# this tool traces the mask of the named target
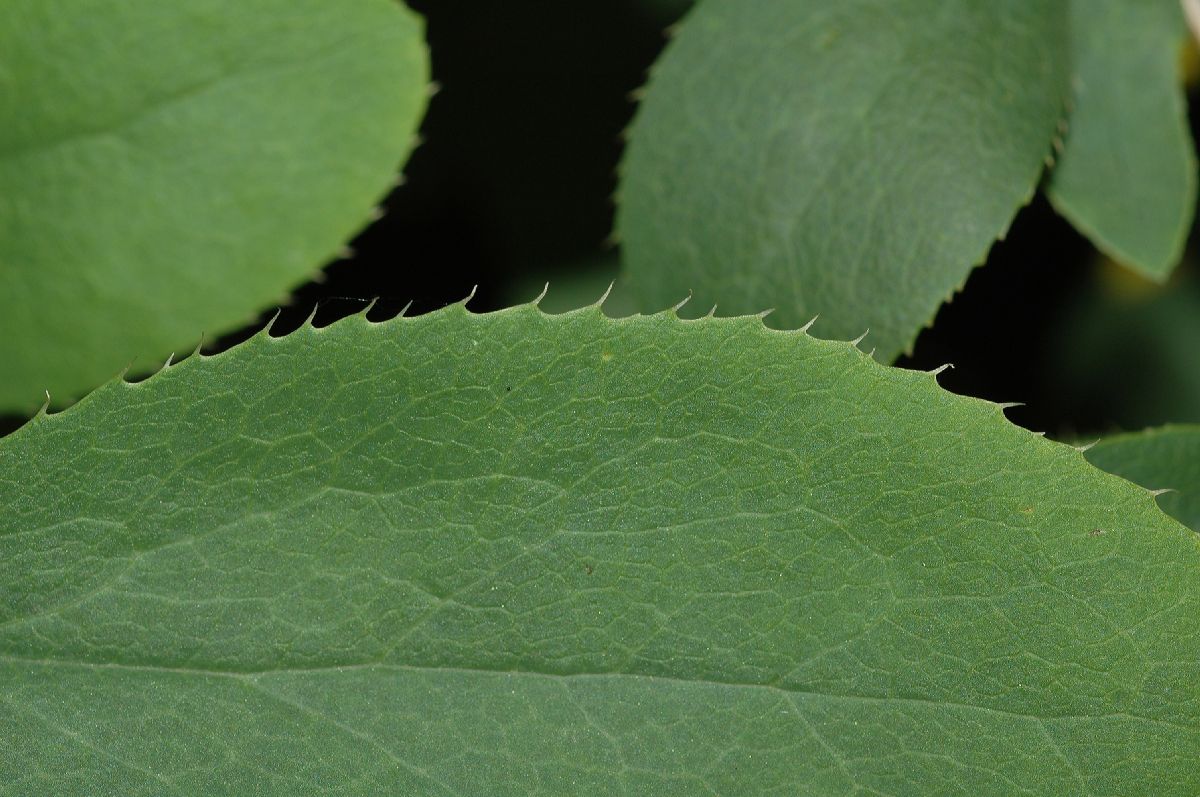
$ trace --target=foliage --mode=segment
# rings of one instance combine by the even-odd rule
[[[1195,419],[1196,279],[1182,247],[1195,210],[1196,166],[1176,58],[1185,27],[1172,1],[699,0],[644,0],[626,19],[648,27],[681,18],[640,99],[615,193],[619,252],[559,250],[568,228],[546,230],[535,209],[567,202],[539,188],[582,179],[548,137],[529,146],[538,176],[498,159],[489,191],[463,192],[475,170],[469,143],[515,141],[515,117],[489,118],[472,86],[506,86],[527,99],[550,79],[511,80],[487,48],[501,42],[538,56],[510,18],[617,19],[618,7],[427,9],[436,75],[467,109],[459,124],[435,101],[424,129],[454,169],[415,157],[378,230],[424,230],[442,250],[459,251],[476,221],[430,222],[438,203],[505,207],[480,228],[529,214],[528,227],[497,239],[553,241],[537,262],[482,284],[479,297],[400,317],[373,306],[326,325],[284,315],[263,331],[249,321],[341,249],[396,178],[431,90],[420,16],[393,0],[109,1],[13,0],[0,8],[0,408],[26,410],[47,387],[58,404],[92,390],[60,414],[45,407],[0,442],[0,795],[565,794],[1193,795],[1200,791],[1200,430],[1180,423],[1077,446],[1094,409],[1101,429]],[[955,372],[923,367],[920,340],[947,333],[933,315],[1003,235],[1016,246],[1037,191],[1116,264],[1093,270],[1054,311],[1058,332],[1044,342],[989,328],[1053,369],[1052,387],[1021,398],[1062,412],[1058,443],[1011,423],[1004,405],[947,391]],[[399,275],[448,294],[477,264],[422,255],[417,235],[393,234],[384,261],[344,259],[298,291],[328,315],[344,272]],[[118,371],[196,349],[135,384]],[[1063,253],[1066,224],[1024,245]],[[473,34],[456,62],[450,32],[457,17]]]
[[[185,2],[12,0],[0,5],[0,119],[0,328],[0,410],[35,406],[43,389],[59,400],[74,398],[136,360],[143,371],[172,352],[190,350],[202,334],[215,335],[244,324],[335,255],[394,181],[393,172],[412,143],[429,82],[419,20],[390,0],[361,0],[336,6],[319,0],[189,0]]]

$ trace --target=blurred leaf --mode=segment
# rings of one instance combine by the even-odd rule
[[[1090,467],[1078,452],[1009,424],[998,405],[945,393],[930,374],[883,367],[850,345],[765,329],[758,318],[681,321],[670,313],[612,321],[593,308],[551,317],[526,306],[478,317],[458,307],[374,326],[360,316],[276,340],[264,334],[215,358],[192,357],[135,386],[114,381],[60,416],[41,416],[0,444],[0,795],[341,795],[790,794],[1192,796],[1198,793],[1200,539],[1161,513],[1146,490]]]
[[[0,243],[0,411],[30,408],[48,388],[57,400],[70,399],[135,361],[143,369],[201,340],[245,323],[319,268],[368,218],[374,204],[390,189],[412,141],[427,94],[427,65],[420,20],[394,0],[254,0],[11,0],[0,4]]]
[[[1188,35],[1177,0],[1075,0],[1071,3],[1074,64],[1074,103],[1064,149],[1051,176],[1047,191],[1057,209],[1100,248],[1127,266],[1161,282],[1179,261],[1195,212],[1196,162],[1180,75],[1180,50]]]
[[[543,311],[549,313],[562,313],[592,304],[604,296],[603,311],[610,317],[619,318],[637,314],[637,309],[620,274],[619,261],[615,252],[608,252],[573,263],[569,267],[534,275],[519,281],[505,292],[506,306],[523,303],[545,292],[537,305]]]
[[[1038,399],[1059,416],[1086,419],[1084,428],[1107,431],[1114,425],[1128,431],[1173,422],[1200,423],[1200,282],[1191,270],[1180,271],[1170,286],[1147,292],[1144,286],[1130,288],[1127,272],[1112,265],[1103,273],[1104,281],[1080,291],[1073,304],[1062,307],[1058,330],[1047,336],[1046,385]]]
[[[706,0],[691,11],[656,68],[632,129],[619,196],[618,230],[632,289],[645,309],[668,306],[694,290],[698,307],[718,303],[725,312],[755,312],[774,307],[780,326],[796,326],[818,314],[833,337],[854,337],[871,328],[870,344],[888,361],[905,349],[947,296],[959,286],[1035,190],[1067,94],[1067,12],[1059,0],[951,3],[934,0],[760,0]]]
[[[1087,459],[1098,467],[1128,479],[1150,489],[1171,489],[1157,498],[1163,510],[1200,532],[1200,425],[1184,426],[1171,426],[1115,436],[1101,441],[1086,452]]]

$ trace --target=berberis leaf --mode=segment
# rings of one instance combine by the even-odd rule
[[[420,20],[395,0],[253,0],[8,0],[0,4],[0,247],[0,411],[34,409],[48,389],[57,401],[73,398],[134,362],[142,367],[248,321],[329,260],[369,216],[373,205],[394,184],[427,97],[427,63]]]
[[[374,326],[361,317],[275,339],[264,334],[214,359],[192,357],[139,384],[111,383],[60,416],[42,416],[0,443],[0,795],[582,794],[1187,795],[1200,791],[1200,538],[1159,511],[1148,491],[1090,466],[1077,451],[1006,423],[999,406],[942,392],[930,374],[884,368],[850,345],[765,329],[759,318],[679,320],[673,313],[611,321],[595,307],[551,317],[528,305],[480,317],[461,307]]]
[[[1168,490],[1158,497],[1163,510],[1200,532],[1200,425],[1172,425],[1140,432],[1117,435],[1101,441],[1086,452],[1087,459],[1100,468],[1122,476],[1153,490]]]
[[[781,326],[798,326],[819,313],[831,336],[853,338],[868,329],[881,357],[889,360],[904,349],[1006,229],[1017,209],[1032,196],[1063,112],[1068,80],[1067,5],[1059,0],[1005,0],[1001,2],[943,2],[939,0],[703,0],[686,17],[678,34],[656,66],[631,131],[619,197],[618,230],[631,286],[647,306],[662,307],[692,289],[700,305],[747,313],[774,306]]]
[[[1048,194],[1058,209],[1101,248],[1126,265],[1155,280],[1163,281],[1180,259],[1195,210],[1196,160],[1179,72],[1179,55],[1188,33],[1178,0],[1073,0],[1071,23],[1074,58],[1074,102],[1066,145],[1048,185]]]

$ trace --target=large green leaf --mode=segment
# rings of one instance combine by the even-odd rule
[[[170,0],[5,0],[0,12],[0,411],[35,407],[48,389],[59,402],[98,384],[132,363],[145,367],[201,339],[245,323],[320,268],[368,218],[373,205],[391,186],[413,138],[427,92],[427,67],[420,20],[395,0]]]
[[[1196,161],[1179,72],[1179,51],[1188,34],[1177,0],[1073,0],[1071,17],[1074,58],[1074,102],[1066,144],[1047,189],[1056,207],[1104,251],[1146,276],[1162,281],[1179,260],[1194,216],[1196,188]]]
[[[689,15],[654,71],[633,127],[619,197],[618,230],[631,283],[646,305],[656,310],[694,289],[699,304],[739,312],[775,307],[781,325],[795,326],[818,314],[832,336],[854,337],[870,327],[872,343],[887,360],[906,348],[944,299],[961,284],[1033,192],[1062,112],[1068,84],[1066,5],[1059,0],[948,3],[935,0],[703,0]]]
[[[1148,491],[1089,466],[1077,451],[1006,423],[999,406],[942,392],[930,374],[884,368],[850,345],[765,329],[758,318],[679,321],[672,313],[610,321],[596,307],[549,317],[530,306],[474,317],[460,307],[374,327],[361,317],[275,339],[262,335],[214,359],[193,357],[140,384],[111,383],[60,416],[42,416],[0,443],[0,795],[567,794],[1195,795],[1200,788],[1200,537],[1161,514]]]
[[[1158,498],[1163,509],[1195,530],[1200,531],[1200,425],[1179,425],[1114,436],[1101,441],[1087,451],[1087,459],[1097,466],[1154,490],[1168,490]]]

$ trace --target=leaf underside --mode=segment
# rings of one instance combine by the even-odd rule
[[[428,70],[420,20],[395,0],[369,0],[332,4],[318,0],[10,0],[0,5],[0,187],[0,412],[32,410],[50,393],[58,403],[73,398],[131,365],[140,371],[255,317],[324,265],[368,218],[373,206],[394,184],[426,100]]]
[[[704,0],[690,12],[653,72],[631,132],[619,193],[618,228],[630,284],[646,309],[660,309],[692,289],[700,305],[738,314],[773,307],[781,327],[799,326],[820,313],[823,333],[852,339],[869,328],[880,358],[889,361],[908,347],[945,298],[958,288],[1035,189],[1068,93],[1067,12],[1058,0],[1012,0],[984,3],[945,3],[938,0],[770,0],[749,4],[735,0]]]
[[[1200,425],[1177,425],[1119,435],[1101,441],[1086,452],[1087,459],[1098,467],[1126,478],[1152,490],[1169,490],[1158,497],[1161,508],[1196,531],[1200,531]]]
[[[1181,257],[1194,214],[1196,193],[1196,159],[1179,72],[1179,52],[1188,34],[1177,0],[1072,0],[1074,98],[1066,144],[1048,183],[1048,194],[1055,206],[1100,248],[1134,270],[1157,281],[1165,280]]]
[[[671,313],[611,321],[596,306],[554,317],[529,305],[478,317],[458,305],[430,315],[372,325],[361,316],[276,339],[264,334],[216,358],[192,357],[139,384],[110,383],[63,414],[39,417],[0,444],[0,795],[469,794],[765,794],[1194,795],[1200,787],[1199,538],[1161,513],[1146,490],[1090,467],[1078,452],[1007,424],[998,405],[944,393],[929,374],[884,368],[850,345],[765,329],[758,318],[680,320]]]

